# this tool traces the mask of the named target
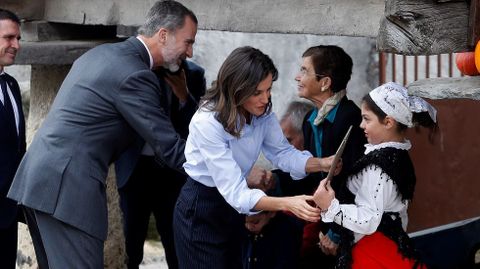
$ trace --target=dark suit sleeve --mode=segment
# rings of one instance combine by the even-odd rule
[[[162,105],[163,97],[159,88],[158,80],[154,73],[148,70],[142,70],[131,75],[122,82],[115,105],[119,111],[128,123],[153,149],[157,158],[172,168],[183,171],[182,165],[185,161],[184,153],[185,141],[179,137],[174,128]]]
[[[189,96],[185,104],[181,106],[178,120],[181,121],[175,126],[180,126],[184,129],[178,132],[181,134],[188,134],[188,126],[190,121],[197,109],[201,96],[205,95],[206,87],[206,81],[204,75],[204,69],[190,62],[188,62],[186,70],[186,75],[187,85],[189,92]]]

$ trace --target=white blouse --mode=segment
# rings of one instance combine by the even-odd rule
[[[408,207],[408,201],[402,201],[401,197],[393,180],[376,165],[370,165],[355,175],[349,177],[347,184],[348,189],[355,195],[355,204],[340,204],[337,199],[332,200],[331,204],[326,212],[322,213],[322,221],[327,222],[334,222],[354,232],[355,242],[358,242],[364,235],[368,235],[373,233],[377,230],[384,212],[399,212],[404,230],[406,230],[408,219],[407,211]],[[375,145],[367,144],[365,154],[377,149],[389,147],[406,150],[410,150],[411,146],[410,141],[406,140],[402,143],[396,142],[388,142]]]
[[[260,198],[266,194],[258,189],[250,189],[247,185],[246,178],[256,161],[261,151],[272,164],[284,171],[288,171],[295,180],[306,176],[305,168],[307,160],[313,156],[307,151],[297,151],[285,138],[277,119],[274,113],[257,118],[253,117],[251,124],[246,124],[243,129],[239,138],[234,137],[225,131],[222,125],[215,117],[215,112],[199,109],[193,116],[189,126],[189,135],[186,142],[185,151],[186,161],[183,165],[186,173],[194,180],[210,187],[216,187],[220,193],[230,205],[240,213],[247,214],[253,214],[252,210]]]

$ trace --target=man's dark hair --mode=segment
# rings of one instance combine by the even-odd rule
[[[178,29],[182,28],[184,25],[186,17],[190,17],[195,24],[198,24],[198,20],[193,12],[180,3],[175,1],[169,0],[162,1],[157,1],[148,12],[146,18],[145,23],[138,29],[138,33],[145,36],[150,37],[154,35],[161,28],[165,28],[170,31],[174,32]]]
[[[20,20],[17,15],[10,11],[9,10],[3,9],[0,8],[0,20],[10,20],[20,25]]]

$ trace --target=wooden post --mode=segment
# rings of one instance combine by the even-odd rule
[[[379,85],[381,85],[385,83],[386,81],[386,57],[385,53],[381,52],[379,54]]]
[[[455,0],[438,2],[430,0],[385,0],[385,15],[381,20],[379,32],[377,38],[377,50],[384,52],[389,52],[408,55],[427,55],[466,51],[468,50],[467,33],[469,18],[469,5],[464,1]],[[480,1],[480,0],[472,0],[472,3]]]
[[[468,38],[468,45],[473,51],[477,43],[480,38],[480,0],[471,0],[470,7],[469,21]]]

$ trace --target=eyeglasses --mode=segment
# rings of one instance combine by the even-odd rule
[[[299,72],[302,76],[313,75],[319,78],[327,77],[325,76],[327,75],[322,75],[314,73],[309,73],[307,69],[305,67],[301,67],[299,71]]]

